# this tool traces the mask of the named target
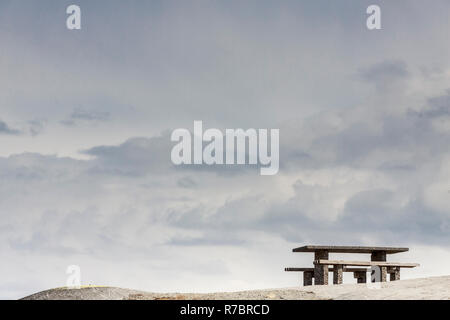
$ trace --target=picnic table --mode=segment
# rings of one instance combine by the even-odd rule
[[[400,268],[412,268],[420,265],[416,263],[408,263],[386,262],[387,255],[409,251],[409,248],[393,247],[347,246],[333,246],[307,245],[298,248],[294,248],[292,252],[314,253],[313,268],[285,268],[285,271],[298,271],[303,272],[303,282],[305,286],[312,285],[312,279],[314,278],[314,285],[328,285],[328,273],[333,271],[333,284],[342,284],[343,278],[343,272],[352,272],[358,283],[365,283],[367,280],[367,271],[378,272],[377,276],[374,281],[386,282],[388,272],[390,275],[390,281],[400,280]],[[356,261],[334,260],[329,260],[329,253],[371,254],[371,261]],[[352,267],[367,267],[365,268],[350,268]]]

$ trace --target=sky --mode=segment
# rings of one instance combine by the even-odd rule
[[[296,286],[300,283],[299,274],[284,273],[284,267],[312,266],[312,255],[291,252],[292,248],[308,244],[407,246],[411,251],[389,257],[390,261],[419,262],[421,267],[402,272],[402,279],[450,274],[450,254],[450,3],[446,1],[323,1],[254,0],[126,1],[20,1],[4,0],[0,2],[0,263],[0,298],[15,299],[42,290],[66,285],[68,265],[80,265],[82,284],[107,285],[161,292],[173,291],[202,292]],[[254,166],[174,166],[170,158],[172,129],[181,128],[193,129],[193,121],[202,120],[205,128],[275,128],[280,130],[280,169],[277,175],[262,177]],[[82,30],[66,29],[66,8],[73,3],[81,7]],[[366,8],[373,3],[381,6],[382,30],[368,30]]]

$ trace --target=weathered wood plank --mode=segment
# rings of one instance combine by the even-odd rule
[[[387,254],[392,254],[409,251],[409,248],[395,247],[387,247],[365,246],[325,246],[311,245],[307,245],[298,248],[294,248],[292,252],[314,252],[318,251],[323,250],[330,252],[339,253],[359,253],[370,254],[374,252],[384,251]]]
[[[354,261],[336,260],[332,260],[320,259],[314,261],[314,264],[321,265],[337,265],[360,266],[370,266],[391,267],[395,267],[412,268],[420,266],[420,264],[416,263],[402,263],[394,262],[372,261]]]
[[[290,267],[283,269],[287,272],[303,272],[314,271],[314,268],[303,268]],[[369,272],[370,270],[371,269],[361,268],[344,268],[344,272]],[[329,272],[334,272],[334,268],[329,268]]]

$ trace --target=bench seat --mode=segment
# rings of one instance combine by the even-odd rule
[[[285,268],[285,271],[288,272],[313,272],[314,270],[314,268],[294,268],[290,267],[292,268]],[[364,268],[344,268],[343,271],[346,272],[368,272],[371,270]],[[329,268],[329,272],[334,272],[334,268]]]
[[[400,263],[396,262],[374,261],[355,261],[333,260],[326,260],[320,259],[314,261],[314,264],[325,265],[333,265],[356,266],[368,266],[391,267],[412,268],[417,267],[421,265],[417,263]]]

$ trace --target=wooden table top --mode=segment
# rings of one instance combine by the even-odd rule
[[[333,252],[338,253],[365,253],[369,254],[375,252],[383,251],[387,254],[392,254],[396,253],[405,252],[409,250],[409,248],[393,247],[387,247],[365,246],[332,246],[310,245],[299,247],[293,249],[293,252],[314,252],[318,251],[325,250],[331,253]]]

